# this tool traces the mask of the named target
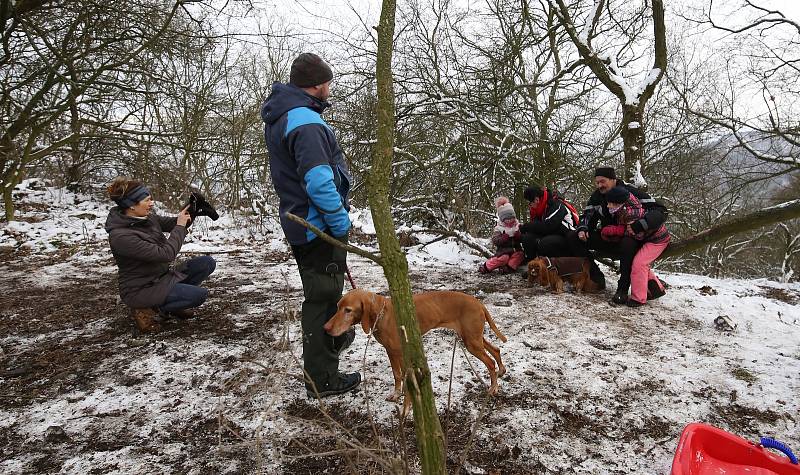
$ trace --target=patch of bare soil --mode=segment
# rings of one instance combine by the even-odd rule
[[[352,406],[337,404],[322,408],[314,402],[298,401],[287,408],[287,413],[301,420],[315,422],[316,434],[305,434],[290,441],[284,453],[286,458],[282,465],[284,473],[382,473],[394,467],[403,467],[403,457],[414,459],[418,457],[415,434],[411,415],[394,425],[373,424],[368,413],[354,410]],[[463,409],[448,410],[439,416],[447,441],[447,473],[454,473],[459,466],[481,467],[491,473],[515,474],[550,473],[548,469],[528,454],[524,454],[518,445],[510,445],[500,432],[490,436],[490,441],[485,439],[486,428],[499,428],[508,420],[492,417],[497,409],[481,389],[471,396],[480,400],[482,411],[476,416]],[[328,452],[324,457],[319,454],[323,451]],[[342,442],[346,437],[350,443]]]
[[[700,294],[703,295],[717,295],[717,290],[708,285],[706,285],[697,289]]]
[[[3,401],[7,407],[24,406],[32,402],[90,386],[92,381],[92,369],[97,362],[116,352],[115,348],[131,331],[122,319],[113,319],[98,332],[86,333],[85,328],[99,319],[107,319],[109,314],[122,314],[123,310],[116,305],[116,286],[108,281],[89,281],[74,278],[71,289],[44,288],[22,285],[17,287],[7,286],[0,296],[0,333],[8,337],[32,338],[42,334],[47,334],[33,346],[7,351],[0,362],[0,375],[5,379]]]
[[[782,288],[759,285],[757,290],[753,288],[743,291],[737,294],[738,296],[743,297],[758,296],[777,301],[787,303],[791,305],[798,305],[800,302],[800,292],[795,290]]]
[[[780,301],[788,303],[792,305],[797,305],[800,300],[800,293],[793,291],[780,288],[769,287],[765,286],[759,286],[763,291],[763,296],[771,299]]]
[[[168,343],[202,334],[211,334],[220,341],[240,341],[244,337],[257,337],[264,341],[271,337],[255,329],[240,329],[230,321],[198,318],[189,324],[172,321],[163,322],[164,330],[156,336],[141,335],[127,318],[127,308],[118,301],[115,273],[95,272],[94,278],[63,276],[59,285],[38,286],[36,281],[23,279],[36,270],[59,261],[58,253],[44,259],[8,251],[5,257],[14,257],[3,264],[4,274],[15,273],[17,278],[6,279],[0,298],[0,333],[6,341],[27,341],[23,346],[4,345],[0,357],[0,377],[3,381],[0,408],[13,411],[61,398],[75,404],[82,398],[70,399],[69,394],[90,393],[104,388],[111,393],[115,386],[135,388],[152,376],[148,373],[126,374],[127,365],[145,354],[165,354]],[[45,437],[28,441],[15,425],[0,428],[0,443],[3,447],[2,460],[17,458],[27,460],[24,473],[55,473],[62,470],[65,460],[80,454],[93,454],[130,448],[132,454],[144,457],[162,453],[161,445],[173,441],[192,441],[185,456],[176,458],[171,463],[176,473],[204,466],[202,461],[210,448],[234,439],[229,431],[219,430],[225,425],[216,416],[199,415],[165,428],[160,437],[144,437],[135,430],[147,410],[143,411],[133,416],[122,411],[98,413],[90,409],[65,421],[91,420],[88,429],[78,437],[67,435],[61,426],[50,427]],[[251,293],[240,293],[217,282],[214,297],[202,311],[223,314],[238,312],[247,301],[262,297]],[[111,462],[90,473],[102,473],[119,468]],[[216,362],[220,368],[235,366],[239,362],[223,359]],[[243,446],[238,452],[238,459],[248,461],[247,449]],[[212,464],[203,473],[219,473],[220,465]],[[115,372],[109,373],[105,362],[112,362]],[[190,401],[176,400],[175,405],[184,404]]]
[[[724,424],[730,427],[732,431],[739,433],[752,433],[758,431],[758,423],[774,424],[784,417],[772,410],[762,410],[755,408],[743,406],[736,403],[730,404],[715,404],[713,408],[714,411],[711,416],[712,423],[720,424]]]

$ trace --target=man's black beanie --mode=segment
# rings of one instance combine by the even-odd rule
[[[290,77],[290,83],[298,87],[305,88],[316,86],[330,81],[333,77],[332,71],[328,64],[317,55],[312,53],[301,53],[293,62],[291,66]]]
[[[595,169],[595,177],[600,176],[610,179],[615,179],[617,178],[614,167],[600,167]]]

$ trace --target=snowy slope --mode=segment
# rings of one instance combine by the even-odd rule
[[[297,314],[303,296],[298,274],[275,222],[259,230],[242,218],[225,216],[213,224],[205,218],[193,228],[185,253],[215,252],[219,267],[208,283],[212,295],[196,321],[166,324],[164,333],[143,337],[134,332],[114,294],[115,271],[102,228],[108,206],[98,200],[28,183],[22,221],[3,227],[0,243],[3,259],[0,284],[6,291],[0,301],[0,380],[4,386],[0,407],[0,438],[5,448],[0,463],[2,473],[207,473],[343,473],[356,466],[359,472],[379,471],[365,455],[346,463],[341,455],[307,457],[306,445],[316,452],[331,451],[336,438],[367,450],[381,445],[394,455],[403,452],[395,406],[383,401],[393,385],[385,350],[358,329],[356,341],[343,355],[341,369],[361,370],[367,379],[360,392],[326,399],[322,405],[305,397],[299,377],[300,332]],[[508,371],[496,399],[485,396],[483,365],[455,344],[451,331],[433,330],[424,339],[442,423],[447,426],[450,465],[464,456],[466,473],[668,473],[680,430],[691,421],[706,421],[751,439],[769,434],[800,450],[800,342],[800,285],[767,281],[723,280],[684,274],[663,274],[670,287],[666,296],[638,310],[608,305],[613,286],[602,295],[553,294],[527,284],[522,275],[486,276],[474,272],[480,259],[450,239],[425,245],[433,236],[420,236],[422,244],[407,249],[413,290],[459,289],[482,299],[509,341],[499,345]],[[363,258],[349,258],[355,285],[380,293],[388,291],[381,269]],[[365,243],[374,229],[367,212],[355,210],[352,216]],[[733,331],[719,331],[712,321],[723,314],[737,325]]]

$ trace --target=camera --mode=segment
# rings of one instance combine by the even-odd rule
[[[192,222],[199,216],[206,216],[215,221],[219,218],[218,212],[210,205],[202,194],[196,191],[191,191],[187,205],[188,207],[188,212],[192,218]]]

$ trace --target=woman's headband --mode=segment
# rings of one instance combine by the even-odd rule
[[[143,185],[139,185],[128,193],[128,194],[114,201],[122,208],[128,208],[133,206],[143,199],[151,194],[149,189]]]

